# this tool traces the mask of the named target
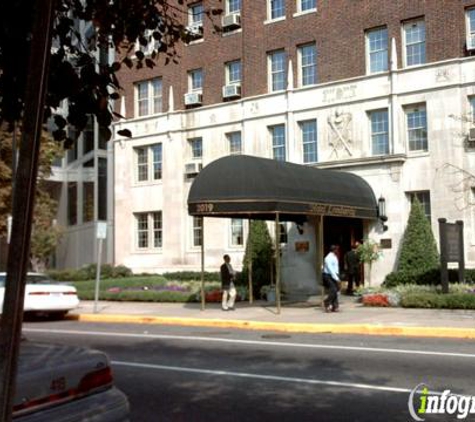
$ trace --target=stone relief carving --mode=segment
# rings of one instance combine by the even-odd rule
[[[352,117],[351,113],[346,113],[337,109],[331,114],[329,116],[327,120],[329,127],[329,138],[328,143],[331,149],[330,157],[341,158],[345,156],[353,156],[352,150],[351,127]]]
[[[452,76],[450,70],[445,68],[441,68],[436,70],[436,82],[449,82],[452,80]]]

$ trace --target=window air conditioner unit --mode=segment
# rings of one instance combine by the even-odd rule
[[[202,23],[193,23],[195,24],[188,25],[186,28],[187,31],[190,37],[191,36],[193,38],[201,38],[203,35],[203,28]]]
[[[184,97],[184,101],[186,106],[199,105],[203,104],[202,103],[202,93],[192,92],[190,93],[186,93]]]
[[[241,85],[239,84],[230,84],[232,85],[227,85],[223,86],[223,98],[240,98],[241,96]]]
[[[190,178],[194,177],[201,171],[202,167],[202,163],[200,162],[191,162],[185,164],[185,177]]]
[[[222,21],[222,27],[228,29],[233,29],[240,28],[241,26],[241,15],[238,13],[232,13],[234,14],[230,14],[223,16]]]
[[[475,148],[475,128],[471,128],[470,127],[469,132],[467,139],[467,146],[471,148]]]

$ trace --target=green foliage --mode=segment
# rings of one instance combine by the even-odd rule
[[[201,272],[197,271],[181,271],[177,272],[168,272],[161,275],[170,280],[184,281],[197,280],[201,280]],[[220,276],[219,272],[204,272],[204,281],[220,281]]]
[[[381,257],[381,253],[378,248],[378,244],[374,240],[370,239],[366,239],[362,244],[360,244],[356,250],[360,262],[364,263],[371,264],[376,261]]]
[[[432,231],[430,223],[426,217],[421,203],[415,198],[412,204],[407,226],[404,234],[397,268],[399,272],[408,273],[424,273],[438,267],[439,263],[439,257],[435,240]]]
[[[411,284],[414,285],[441,285],[441,277],[440,268],[434,268],[421,272],[412,272],[400,271],[389,273],[386,277],[383,286],[389,288],[401,285]],[[475,283],[475,269],[465,269],[465,282],[470,283]],[[449,283],[458,283],[458,269],[448,269]]]
[[[95,280],[96,276],[97,264],[90,264],[77,269],[51,270],[47,271],[48,274],[52,279],[60,281],[76,281]],[[109,264],[101,264],[101,279],[114,278],[132,277],[132,272],[128,267],[121,265],[114,267]]]
[[[272,268],[273,251],[272,242],[267,225],[265,221],[251,221],[250,226],[250,233],[247,240],[243,264],[243,270],[240,278],[237,282],[246,283],[248,279],[249,269],[249,265],[252,261],[252,272],[253,294],[260,291],[260,288],[264,285],[269,284],[272,278],[271,272]]]
[[[408,308],[423,308],[456,309],[475,309],[475,293],[452,293],[444,294],[429,292],[424,293],[416,293],[404,295],[401,300],[401,306]]]

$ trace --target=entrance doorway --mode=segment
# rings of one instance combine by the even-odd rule
[[[363,220],[361,219],[342,217],[324,217],[323,228],[324,256],[328,253],[330,246],[334,244],[340,247],[339,255],[340,269],[343,269],[343,258],[346,252],[350,250],[354,241],[358,241],[362,242],[363,236]]]

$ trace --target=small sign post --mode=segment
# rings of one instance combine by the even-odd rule
[[[101,261],[103,240],[106,239],[107,233],[107,222],[97,222],[96,231],[96,238],[98,241],[98,249],[96,274],[95,289],[94,312],[95,313],[99,312],[98,311],[99,289],[100,285],[101,265]]]
[[[446,218],[440,218],[439,221],[440,256],[441,268],[441,280],[443,293],[448,293],[449,289],[448,264],[450,262],[458,262],[458,276],[459,282],[463,282],[464,278],[464,253],[463,230],[463,221],[459,220],[454,223],[447,223]]]

